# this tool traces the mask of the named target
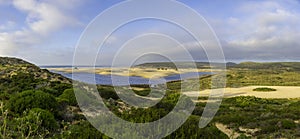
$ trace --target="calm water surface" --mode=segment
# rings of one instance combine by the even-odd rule
[[[60,74],[68,78],[75,80],[80,81],[91,84],[111,85],[118,86],[123,86],[133,84],[139,85],[144,84],[154,85],[157,84],[162,84],[171,81],[183,80],[192,78],[196,78],[200,76],[211,74],[212,73],[206,72],[191,72],[182,74],[178,74],[166,76],[162,78],[150,79],[145,78],[136,76],[128,76],[110,75],[106,75],[87,73],[80,72],[78,73],[74,73],[73,77],[72,78],[72,73],[60,72],[56,71],[52,71],[52,72]]]

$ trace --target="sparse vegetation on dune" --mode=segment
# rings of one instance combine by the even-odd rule
[[[295,71],[299,71],[300,69],[300,63],[298,62],[268,62],[264,63],[250,62],[243,62],[241,63],[230,67],[236,68],[247,69],[257,69],[274,70],[280,70]]]

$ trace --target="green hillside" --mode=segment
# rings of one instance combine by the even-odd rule
[[[239,64],[238,64],[232,67],[236,68],[240,68],[253,69],[278,69],[285,70],[296,71],[300,71],[300,62],[274,62],[264,63],[248,62],[243,62]]]
[[[229,62],[224,65],[226,65],[228,69],[234,68],[249,69],[276,69],[287,70],[300,71],[300,62],[267,62],[263,63],[255,62],[242,62],[238,64],[231,62]],[[211,63],[211,64],[208,62],[155,62],[153,63],[145,63],[137,65],[135,67],[154,68],[177,68],[191,68],[195,66],[198,68],[210,68],[210,66],[214,66],[223,65],[220,63]]]

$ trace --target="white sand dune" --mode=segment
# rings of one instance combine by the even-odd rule
[[[261,98],[300,98],[300,87],[298,86],[247,86],[249,87],[233,88],[225,88],[224,91],[224,97],[247,96],[253,96]],[[185,92],[183,93],[189,96],[194,97],[200,94],[200,96],[209,96],[209,95],[213,89],[211,90],[197,91]],[[276,89],[276,91],[268,92],[261,92],[253,91],[253,89],[257,88],[261,88],[259,87],[265,87],[272,88]]]

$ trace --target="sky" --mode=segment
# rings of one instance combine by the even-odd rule
[[[294,0],[222,0],[177,0],[199,13],[207,22],[216,35],[220,43],[227,62],[231,61],[235,62],[248,61],[300,61],[300,0]],[[0,0],[0,56],[18,57],[39,65],[71,65],[73,62],[73,58],[78,43],[81,38],[84,31],[98,15],[114,5],[124,1],[116,0]],[[207,60],[205,51],[198,46],[198,42],[186,31],[171,23],[155,19],[145,19],[132,22],[120,27],[110,35],[102,46],[94,44],[93,47],[99,47],[96,60],[97,65],[108,65],[114,62],[120,64],[128,62],[145,61],[156,61],[167,60],[171,57],[173,61],[188,61],[190,55],[194,60],[201,61]],[[138,7],[118,12],[119,16],[110,17],[108,23],[116,21],[123,15],[127,15],[142,12]],[[193,21],[189,14],[182,13],[177,16],[184,20],[189,21]],[[87,57],[92,53],[91,49],[87,49],[84,53]],[[194,24],[195,28],[201,30],[201,26]],[[174,14],[178,14],[178,11],[173,10]],[[84,59],[80,64],[85,65]],[[159,52],[153,55],[152,51]],[[156,7],[151,7],[154,11]],[[98,34],[93,34],[96,38]],[[103,23],[101,26],[107,26]],[[166,13],[170,9],[166,9]]]

